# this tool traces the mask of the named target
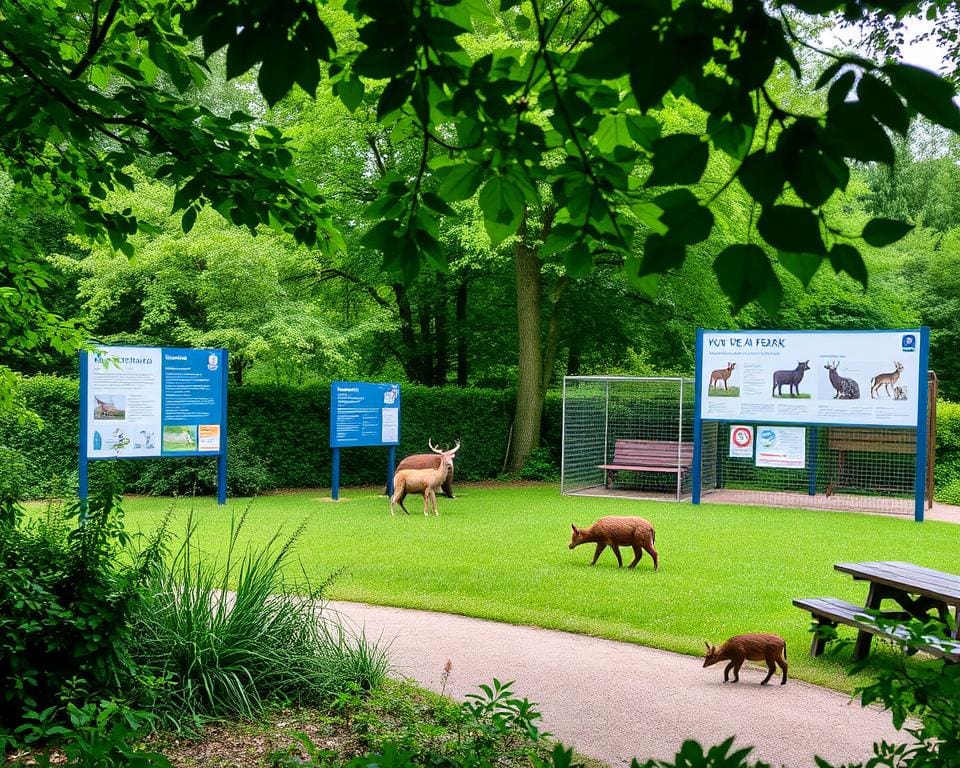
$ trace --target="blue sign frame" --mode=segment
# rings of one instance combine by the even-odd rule
[[[88,466],[90,461],[195,456],[218,457],[218,504],[226,503],[227,453],[227,402],[228,354],[225,349],[195,349],[164,347],[100,346],[92,351],[80,351],[80,411],[79,496],[84,505],[88,496]]]
[[[928,403],[929,327],[924,326],[917,329],[895,329],[848,331],[831,330],[811,331],[776,331],[770,333],[783,334],[903,334],[902,349],[904,353],[918,352],[917,367],[919,371],[918,392],[916,411],[916,450],[914,516],[917,522],[923,522],[928,459]],[[774,425],[782,422],[752,419],[739,415],[734,418],[715,417],[707,419],[702,415],[702,394],[704,390],[704,334],[761,334],[766,332],[760,331],[710,331],[698,328],[696,332],[695,351],[695,393],[693,434],[692,503],[699,504],[701,500],[703,422],[741,423],[746,421]],[[830,421],[821,422],[814,419],[809,422],[809,426],[814,427],[824,424],[831,426],[882,426],[875,423],[841,423]],[[808,493],[815,495],[815,476],[811,467],[808,482]],[[813,429],[810,439],[809,451],[816,453],[816,433]],[[796,426],[797,422],[782,423]]]
[[[399,443],[400,411],[401,404],[400,385],[396,383],[381,383],[334,381],[331,385],[330,412],[330,441],[332,464],[331,496],[333,500],[339,500],[340,458],[340,449],[347,447],[376,446],[388,446],[387,487],[388,495],[392,495],[396,448]]]

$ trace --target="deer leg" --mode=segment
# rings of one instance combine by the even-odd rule
[[[405,514],[409,515],[410,514],[403,503],[405,498],[407,494],[406,487],[400,492],[398,502],[403,510]]]
[[[736,665],[734,661],[732,661],[724,668],[724,681],[725,683],[729,682],[728,678],[730,670],[734,670],[735,677],[734,682],[738,682],[737,671],[735,668]]]
[[[645,550],[649,553],[653,561],[655,571],[659,570],[658,569],[658,554],[655,548],[652,540],[647,542],[642,545]]]
[[[592,567],[596,563],[601,553],[603,552],[607,545],[602,543],[598,543],[595,552],[592,562],[590,564]]]
[[[769,656],[766,659],[766,664],[768,668],[768,673],[761,683],[761,685],[766,685],[775,672],[776,670],[776,665],[774,660]]]
[[[431,489],[431,499],[433,511],[435,516],[439,516],[439,512],[438,510],[436,494],[435,490]]]

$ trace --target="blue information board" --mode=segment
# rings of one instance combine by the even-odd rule
[[[332,471],[331,496],[336,501],[339,497],[340,447],[388,446],[387,484],[388,494],[392,494],[395,457],[395,449],[399,442],[400,406],[400,386],[395,383],[380,383],[333,381],[331,385],[330,430],[330,446],[332,450]]]
[[[331,414],[330,447],[346,447],[391,445],[396,446],[399,442],[400,384],[334,381],[331,385]]]
[[[111,346],[80,352],[81,397],[80,482],[81,499],[86,497],[87,461],[126,458],[217,456],[219,460],[219,500],[225,503],[227,430],[227,351],[222,349],[196,349]]]

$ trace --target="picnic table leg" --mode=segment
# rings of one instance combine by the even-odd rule
[[[824,617],[814,615],[818,620],[818,625],[817,630],[813,634],[810,652],[811,657],[817,657],[823,654],[826,645],[827,639],[819,630],[826,626],[833,627],[837,626],[836,623]]]
[[[870,650],[873,634],[864,630],[859,630],[855,644],[853,655],[853,661],[859,661],[868,655]],[[865,608],[868,610],[879,610],[883,597],[883,590],[875,583],[871,583],[869,590]]]

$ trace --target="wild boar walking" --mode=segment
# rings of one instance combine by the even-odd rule
[[[730,661],[724,671],[724,682],[728,682],[729,671],[733,670],[734,678],[733,682],[739,682],[739,671],[745,660],[764,661],[768,668],[768,674],[760,684],[767,684],[779,665],[782,670],[781,686],[786,683],[788,666],[786,659],[786,644],[784,639],[776,635],[755,633],[734,636],[718,648],[706,642],[707,652],[703,666],[707,667],[724,660]]]
[[[568,548],[573,549],[581,544],[588,543],[596,543],[597,547],[590,566],[594,565],[602,552],[608,546],[612,548],[617,559],[619,567],[623,567],[619,546],[632,546],[636,559],[628,566],[631,570],[639,563],[644,549],[649,553],[653,561],[655,572],[658,568],[658,555],[654,546],[655,538],[655,531],[651,523],[641,517],[603,517],[587,528],[578,528],[572,524],[572,539]]]

